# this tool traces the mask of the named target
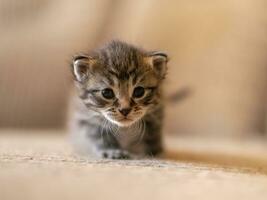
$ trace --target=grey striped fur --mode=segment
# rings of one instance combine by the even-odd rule
[[[89,153],[100,158],[123,159],[132,158],[136,156],[153,156],[163,151],[161,138],[163,111],[162,96],[161,86],[166,74],[168,60],[167,55],[161,52],[149,52],[138,48],[120,41],[112,41],[105,46],[88,53],[74,56],[71,68],[77,90],[77,95],[73,97],[73,105],[74,109],[70,120],[73,139],[78,149],[87,154]],[[110,99],[105,98],[103,91],[108,88],[113,91]],[[139,96],[134,95],[138,89],[139,86]],[[141,92],[143,95],[139,97]]]

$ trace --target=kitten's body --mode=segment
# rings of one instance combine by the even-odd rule
[[[74,76],[76,83],[78,95],[74,95],[72,116],[70,121],[72,134],[76,147],[84,153],[89,153],[101,158],[129,158],[133,155],[148,156],[156,155],[162,151],[162,142],[161,137],[163,110],[161,92],[161,83],[164,78],[166,71],[167,58],[165,54],[153,52],[148,52],[118,41],[110,43],[106,46],[87,55],[79,55],[74,58],[72,67]]]

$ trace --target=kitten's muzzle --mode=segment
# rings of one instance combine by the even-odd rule
[[[133,109],[129,108],[122,108],[124,109],[119,109],[119,111],[122,115],[126,117],[131,111]]]

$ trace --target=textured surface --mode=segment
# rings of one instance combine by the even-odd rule
[[[174,159],[177,161],[159,160],[151,158],[142,160],[128,161],[93,160],[79,157],[73,154],[65,138],[59,134],[35,134],[38,132],[33,130],[30,134],[16,133],[5,130],[5,134],[0,134],[0,200],[19,199],[35,200],[40,199],[91,199],[199,199],[258,199],[267,199],[267,178],[266,174],[267,164],[267,147],[259,142],[221,142],[216,145],[209,141],[167,138],[167,146],[174,152],[166,156],[170,159]],[[249,164],[252,158],[256,160],[256,164]]]

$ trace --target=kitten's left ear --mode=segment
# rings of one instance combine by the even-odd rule
[[[93,60],[89,56],[80,54],[73,57],[73,61],[72,65],[73,69],[72,69],[76,80],[80,82],[83,82],[87,80],[89,76],[89,73],[90,65],[92,65]]]
[[[167,63],[169,59],[166,53],[160,52],[153,52],[149,55],[149,59],[150,63],[155,71],[156,71],[157,74],[164,78],[165,75],[167,70]]]

